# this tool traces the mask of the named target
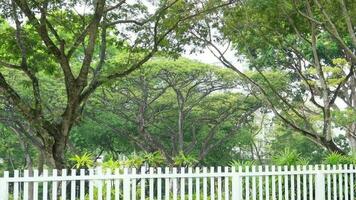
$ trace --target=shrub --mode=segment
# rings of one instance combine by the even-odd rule
[[[356,159],[350,156],[344,155],[334,152],[331,153],[325,157],[323,163],[326,164],[332,165],[345,164],[356,164]]]
[[[237,168],[241,166],[244,167],[249,166],[253,166],[257,164],[257,162],[253,160],[234,160],[230,162],[229,165],[230,167],[234,167]]]
[[[198,163],[198,159],[197,161],[192,155],[186,155],[182,152],[179,152],[179,154],[173,158],[174,164],[176,166],[185,167],[192,166]]]
[[[145,161],[145,163],[149,165],[151,167],[157,167],[161,166],[165,163],[165,159],[162,154],[158,151],[151,153],[144,153],[143,157]]]
[[[92,157],[90,153],[84,153],[84,154],[80,156],[81,155],[75,155],[69,159],[74,162],[73,168],[79,169],[80,168],[89,168],[93,167],[94,163],[92,159]]]
[[[305,165],[309,164],[309,159],[307,158],[303,158],[300,154],[293,150],[286,148],[286,149],[275,156],[274,156],[272,160],[273,164],[278,165],[289,165],[287,166],[296,165]]]

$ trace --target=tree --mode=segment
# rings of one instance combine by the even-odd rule
[[[165,157],[169,164],[173,164],[173,158],[182,153],[186,155],[192,154],[202,163],[208,154],[222,144],[238,136],[241,132],[245,131],[254,117],[254,112],[260,108],[259,102],[253,97],[232,91],[240,82],[236,76],[225,69],[181,58],[174,60],[162,58],[155,58],[151,61],[146,63],[144,67],[110,86],[98,94],[98,101],[93,102],[95,110],[87,110],[89,117],[100,124],[105,124],[119,135],[124,136],[136,146],[141,151],[151,152],[160,151]],[[96,114],[98,107],[102,113],[107,113],[105,117]],[[117,123],[113,124],[106,123],[110,118],[114,118]],[[231,145],[230,150],[235,147]]]
[[[209,1],[203,1],[198,7],[194,2],[186,1],[161,1],[156,4],[148,6],[141,3],[128,3],[124,0],[115,2],[100,0],[89,3],[85,1],[48,1],[15,0],[11,1],[2,1],[0,7],[2,12],[1,27],[1,38],[3,38],[0,51],[0,88],[1,94],[29,123],[35,132],[36,137],[43,142],[46,159],[49,164],[59,169],[64,168],[64,155],[71,129],[80,118],[85,103],[95,90],[107,82],[114,81],[123,77],[140,67],[156,53],[162,51],[174,54],[182,50],[182,46],[188,41],[186,31],[195,20],[206,13],[213,12],[215,8],[228,5],[233,2],[218,2],[214,5]],[[60,113],[50,113],[51,108],[45,107],[45,95],[41,86],[45,80],[41,80],[39,73],[48,73],[50,77],[61,82],[56,83],[65,91],[63,101],[60,102]],[[30,86],[26,91],[20,91],[16,87],[20,83],[16,80],[9,81],[12,74],[22,75]],[[123,60],[110,60],[115,55],[120,51],[127,53]],[[29,94],[29,98],[24,98],[24,93]],[[47,116],[52,115],[53,119]],[[155,11],[150,11],[149,7]]]
[[[246,80],[246,84],[259,96],[264,99],[272,112],[287,125],[330,151],[345,153],[334,141],[334,127],[340,127],[336,122],[335,118],[339,112],[346,114],[338,101],[344,101],[348,108],[348,113],[355,111],[355,73],[354,69],[356,58],[355,52],[356,44],[353,22],[356,7],[352,2],[343,0],[330,2],[321,0],[289,1],[277,1],[273,0],[263,1],[248,0],[232,8],[225,9],[223,20],[218,22],[210,20],[209,24],[201,23],[199,29],[192,33],[201,40],[203,44],[208,46],[211,50],[225,66],[233,70]],[[247,58],[251,68],[257,76],[252,77],[248,74],[232,64],[224,55],[224,51],[215,44],[227,41],[231,42],[235,50]],[[282,90],[276,86],[274,77],[268,76],[269,72],[274,72],[288,74],[290,79],[286,89]],[[354,133],[354,121],[345,126],[347,136],[354,153],[356,149]],[[210,30],[214,28],[222,31],[222,35],[215,34]]]

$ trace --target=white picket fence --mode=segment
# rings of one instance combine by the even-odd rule
[[[113,172],[109,170],[103,170],[99,168],[86,170],[62,170],[60,174],[56,169],[50,173],[45,169],[40,176],[35,169],[31,176],[28,171],[5,172],[0,181],[0,200],[24,200],[41,199],[62,200],[66,199],[75,200],[104,200],[117,200],[121,199],[126,200],[208,200],[281,200],[355,200],[355,195],[354,191],[355,187],[356,169],[354,165],[343,165],[333,166],[315,165],[313,166],[282,166],[260,166],[232,168],[228,167],[194,168],[151,168],[138,170],[134,169],[117,169]]]

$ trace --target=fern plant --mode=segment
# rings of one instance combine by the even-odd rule
[[[229,164],[230,167],[234,167],[237,168],[241,166],[244,167],[249,166],[253,166],[257,164],[257,162],[253,160],[232,160]]]
[[[324,158],[324,164],[336,165],[341,164],[356,164],[356,159],[350,156],[339,154],[341,153],[332,152]]]
[[[293,150],[291,150],[288,148],[287,148],[282,152],[273,157],[272,162],[277,165],[289,165],[287,166],[296,165],[305,165],[309,164],[309,159],[301,156],[302,155]]]

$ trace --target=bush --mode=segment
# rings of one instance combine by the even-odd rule
[[[307,158],[302,157],[300,154],[293,150],[286,148],[284,151],[274,156],[272,160],[273,164],[278,165],[285,165],[289,166],[294,165],[308,165],[310,160]]]
[[[178,155],[173,158],[174,164],[174,165],[178,167],[178,166],[181,167],[189,167],[193,166],[198,163],[198,159],[197,161],[192,155],[186,155],[182,152],[181,151]]]
[[[252,166],[257,165],[257,162],[253,160],[249,161],[251,160],[234,160],[230,162],[229,165],[230,167],[234,167],[237,168],[241,166],[244,167],[248,166]]]
[[[356,164],[356,159],[350,156],[344,155],[334,152],[331,153],[325,157],[323,163],[326,164],[332,165],[345,164]]]
[[[89,168],[93,167],[94,163],[92,157],[93,156],[89,153],[84,153],[84,154],[80,156],[81,155],[74,155],[74,156],[70,158],[70,161],[74,162],[74,163],[73,167],[77,169],[82,168]]]

